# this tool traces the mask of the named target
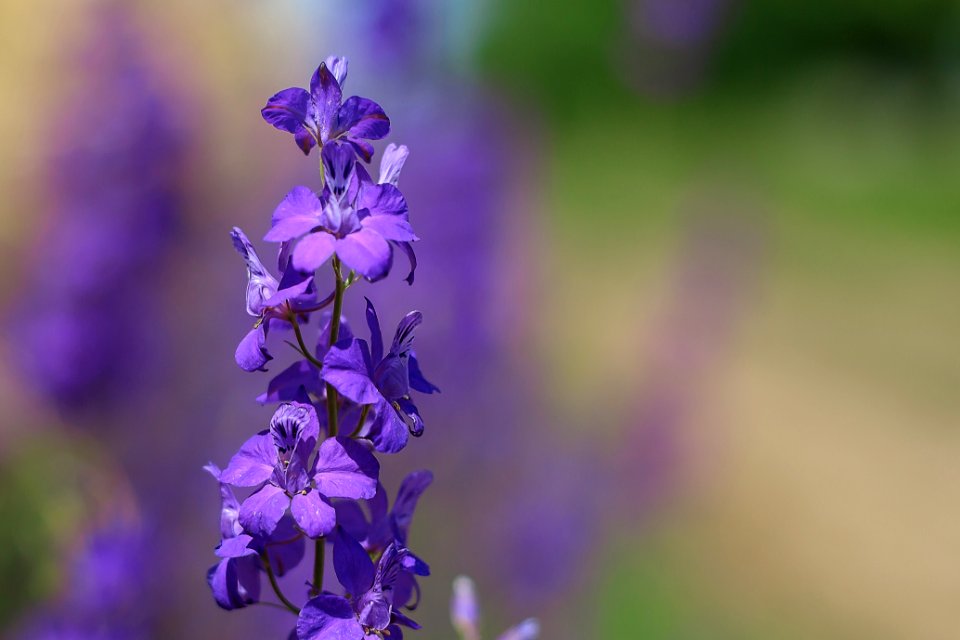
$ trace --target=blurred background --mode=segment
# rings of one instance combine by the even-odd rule
[[[418,282],[409,288],[397,277],[360,289],[377,303],[387,327],[412,307],[426,313],[417,348],[425,371],[444,391],[421,402],[428,432],[383,468],[389,487],[414,468],[432,468],[438,479],[422,500],[410,541],[433,565],[418,613],[423,638],[453,638],[446,614],[452,577],[466,572],[479,584],[487,639],[528,615],[541,619],[545,638],[793,638],[953,639],[960,628],[960,7],[951,0],[853,1],[826,6],[797,0],[164,0],[4,0],[0,5],[0,190],[0,403],[0,636],[15,638],[284,638],[287,614],[259,606],[228,614],[215,607],[204,580],[218,537],[218,493],[200,467],[210,459],[221,465],[270,415],[252,401],[268,379],[237,370],[232,351],[250,325],[244,310],[244,270],[227,237],[231,225],[242,226],[259,246],[273,208],[291,186],[315,182],[315,163],[260,119],[259,108],[277,89],[304,85],[319,61],[333,52],[351,58],[347,90],[382,103],[393,122],[392,140],[412,148],[401,182],[420,242]],[[357,320],[362,296],[353,295],[346,312]]]

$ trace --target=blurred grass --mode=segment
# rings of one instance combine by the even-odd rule
[[[769,245],[759,270],[761,293],[747,302],[749,314],[690,422],[677,427],[693,477],[656,533],[620,531],[614,544],[602,550],[589,619],[570,615],[581,636],[621,638],[952,638],[958,625],[950,603],[960,596],[960,583],[948,560],[956,555],[960,524],[950,506],[957,501],[957,471],[960,370],[960,299],[960,116],[956,4],[937,0],[841,3],[827,8],[791,0],[742,3],[715,52],[707,80],[697,91],[668,100],[646,98],[625,88],[631,70],[618,65],[618,52],[630,43],[615,3],[574,0],[563,13],[536,2],[502,3],[482,60],[489,77],[510,87],[520,112],[545,121],[542,217],[549,250],[538,348],[553,406],[592,437],[614,438],[630,429],[638,381],[658,374],[645,369],[671,275],[690,210],[753,221]]]

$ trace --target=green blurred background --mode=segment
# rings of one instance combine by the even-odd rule
[[[573,451],[587,444],[612,453],[628,442],[650,443],[665,485],[642,509],[600,510],[605,526],[581,549],[586,567],[571,584],[543,599],[516,602],[495,576],[477,575],[491,633],[525,615],[540,617],[548,638],[794,638],[953,639],[960,628],[960,235],[960,5],[946,0],[822,3],[793,0],[495,0],[427,3],[431,63],[443,104],[445,87],[463,83],[497,106],[488,127],[511,143],[495,268],[517,322],[506,346],[534,380],[543,428]],[[282,174],[293,153],[257,120],[260,102],[274,90],[298,82],[335,44],[353,56],[340,16],[357,10],[326,0],[131,2],[168,82],[185,88],[184,128],[196,139],[188,230],[192,248],[212,246],[236,220],[245,176],[266,170]],[[69,43],[83,40],[93,2],[3,1],[0,12],[5,55],[0,58],[0,186],[5,197],[0,209],[0,296],[22,323],[31,319],[16,299],[35,214],[44,202],[43,157],[72,134],[46,125],[70,109],[57,95],[85,78],[65,65]],[[22,560],[66,545],[27,548],[29,542],[61,537],[77,516],[61,504],[50,517],[29,478],[35,459],[69,455],[72,419],[31,394],[11,358],[0,364],[2,420],[0,621],[8,625],[55,590],[56,567]],[[424,638],[451,638],[444,621],[450,576],[473,569],[443,532],[451,521],[483,519],[486,511],[454,497],[424,506],[414,534],[437,542],[436,575],[424,590]],[[665,395],[684,407],[668,422],[669,456],[643,436],[647,406]],[[211,522],[177,523],[172,534],[195,528],[210,541],[184,573],[202,577],[216,533]],[[356,88],[377,95],[376,56],[351,69]],[[487,428],[491,439],[525,427],[504,418]],[[204,297],[203,279],[185,287],[183,307]],[[618,500],[630,500],[632,477],[624,472],[617,483]],[[193,607],[219,625],[221,613],[205,599]],[[417,96],[399,90],[393,100],[415,114]],[[274,188],[243,219],[266,216]],[[169,621],[163,630],[198,637],[196,627]],[[177,310],[155,321],[204,323]],[[57,462],[49,476],[69,475],[72,462]],[[175,370],[151,384],[177,387]],[[37,444],[32,434],[40,430],[59,445]],[[8,353],[17,336],[9,330],[2,346]]]

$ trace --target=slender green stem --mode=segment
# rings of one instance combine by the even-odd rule
[[[280,588],[275,575],[267,552],[263,552],[260,556],[270,583],[279,600],[292,612],[299,615],[300,609],[289,600],[282,592]]]
[[[313,585],[311,591],[312,596],[319,595],[322,590],[322,583],[324,571],[325,555],[325,539],[322,537],[315,540],[314,575]]]
[[[371,405],[363,405],[359,419],[355,430],[351,433],[350,437],[353,438],[357,436],[360,432],[363,427],[370,409]]]
[[[305,343],[299,323],[295,315],[291,320],[291,321],[298,344],[302,353],[306,358],[306,359],[319,368],[322,368],[322,362],[312,355]]]
[[[339,334],[344,294],[346,287],[342,276],[340,260],[335,254],[332,260],[332,264],[335,277],[335,288],[330,328],[329,345],[335,344],[339,338]],[[315,551],[312,595],[318,595],[322,590],[325,554],[325,541],[322,536],[315,541]],[[327,382],[326,387],[326,402],[328,421],[328,437],[336,437],[338,430],[338,416],[337,412],[338,396],[336,389]]]
[[[341,272],[341,266],[338,257],[334,254],[333,261],[333,268],[335,276],[335,294],[331,319],[329,346],[335,344],[339,337],[339,333],[345,287]],[[336,389],[328,383],[326,387],[327,396],[328,432],[329,437],[336,437],[338,430],[337,401],[338,397]]]

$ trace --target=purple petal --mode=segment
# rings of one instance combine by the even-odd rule
[[[364,185],[361,191],[358,205],[359,209],[368,209],[372,215],[396,216],[406,220],[408,216],[408,206],[400,190],[389,184],[381,184],[379,185]]]
[[[295,141],[298,147],[302,150],[305,155],[308,155],[312,149],[317,144],[315,135],[305,127],[303,127],[294,134]]]
[[[423,433],[425,425],[415,404],[409,398],[402,398],[396,401],[400,410],[405,417],[405,422],[411,435],[415,437],[420,437]]]
[[[326,58],[325,63],[327,67],[331,72],[335,78],[339,86],[342,88],[346,79],[348,71],[348,60],[346,57],[338,56],[330,56]]]
[[[342,197],[352,182],[355,182],[354,167],[356,163],[356,156],[351,146],[332,143],[324,146],[322,153],[322,159],[327,186],[338,199]],[[353,201],[349,197],[348,202]]]
[[[291,503],[291,513],[299,526],[310,538],[316,538],[326,535],[332,531],[336,524],[336,511],[329,501],[316,491],[309,491],[305,494],[299,493],[294,496]]]
[[[318,449],[314,479],[318,491],[326,496],[359,499],[372,498],[376,492],[379,464],[373,454],[357,441],[347,438],[340,437],[326,439]]]
[[[385,453],[397,453],[406,446],[409,434],[407,426],[392,405],[385,400],[381,400],[375,407],[375,417],[367,436],[373,443],[376,450]]]
[[[299,360],[270,380],[266,393],[257,397],[256,401],[261,404],[298,400],[298,393],[301,388],[310,393],[320,396],[323,388],[317,368],[305,360]]]
[[[268,484],[251,495],[241,504],[239,520],[244,529],[255,535],[272,535],[290,503],[290,499],[278,486]]]
[[[313,276],[309,276],[289,286],[289,287],[278,290],[276,294],[267,300],[266,303],[269,307],[278,307],[286,302],[305,297],[311,290],[313,282]],[[309,296],[306,302],[309,305]]]
[[[265,364],[273,359],[266,347],[266,336],[265,325],[261,324],[246,334],[239,344],[235,352],[235,360],[239,367],[247,372],[260,371],[265,371]]]
[[[409,394],[408,373],[408,366],[403,358],[391,353],[378,364],[374,373],[374,380],[378,388],[386,399],[392,401],[399,399]]]
[[[371,357],[373,362],[379,362],[383,357],[383,345],[382,334],[380,324],[376,310],[369,298],[365,298],[366,302],[365,315],[371,338]]]
[[[508,630],[497,639],[500,640],[534,640],[539,637],[540,629],[538,621],[534,619],[527,619],[516,626]]]
[[[271,97],[261,111],[262,117],[274,127],[287,132],[296,134],[304,130],[310,103],[310,97],[306,90],[299,88],[289,88],[279,92]]]
[[[238,227],[234,227],[231,232],[231,237],[235,248],[244,259],[247,270],[247,281],[246,299],[247,313],[252,316],[259,317],[265,308],[265,301],[276,293],[279,286],[277,280],[267,271],[254,248],[245,234]]]
[[[395,626],[398,624],[403,625],[415,630],[421,629],[421,625],[404,614],[401,610],[396,609],[392,611],[395,624],[390,626],[390,629],[395,629],[399,632],[399,627]]]
[[[406,540],[409,529],[418,500],[433,481],[433,474],[427,470],[421,470],[409,474],[402,482],[400,487],[392,510],[392,514],[397,537],[401,544],[406,544]]]
[[[388,510],[388,501],[386,491],[382,484],[378,484],[377,494],[374,497],[367,501],[367,505],[370,511],[371,517],[371,523],[379,524],[386,521]],[[383,546],[384,546],[393,540],[383,540]]]
[[[241,487],[250,487],[258,485],[268,480],[272,475],[277,462],[277,454],[271,436],[266,432],[262,432],[248,439],[234,456],[220,477],[221,482]]]
[[[393,603],[394,607],[405,607],[411,610],[416,609],[419,603],[420,593],[419,585],[414,575],[409,572],[403,572],[397,579],[393,588]]]
[[[311,96],[316,109],[315,116],[321,142],[324,144],[337,134],[332,131],[336,124],[338,111],[341,105],[342,95],[341,89],[335,77],[330,71],[325,63],[321,63],[311,79],[310,88]]]
[[[415,273],[417,266],[417,258],[410,242],[396,242],[395,245],[402,250],[407,257],[410,265],[410,270],[405,279],[408,285],[413,285],[415,278]]]
[[[353,138],[367,140],[377,140],[386,136],[390,130],[390,121],[381,107],[375,102],[366,98],[352,96],[345,101],[337,113],[336,134],[348,133]]]
[[[376,281],[385,276],[390,267],[392,254],[390,246],[386,240],[377,232],[368,228],[363,228],[336,241],[336,253],[345,264],[371,281]]]
[[[354,605],[358,610],[358,619],[363,626],[368,628],[381,630],[386,628],[391,623],[391,605],[383,591],[378,589],[366,592],[362,596]]]
[[[280,242],[295,239],[309,232],[320,224],[320,217],[323,207],[321,200],[312,190],[304,186],[297,186],[289,192],[273,212],[272,219],[272,227],[264,237],[265,241]]]
[[[348,135],[345,139],[354,149],[358,156],[362,158],[366,162],[370,162],[374,153],[374,148],[372,144]]]
[[[344,532],[342,528],[338,528],[334,540],[333,559],[335,571],[338,579],[347,592],[356,596],[369,590],[373,584],[375,572],[375,567],[368,554],[357,540]]]
[[[238,523],[239,503],[233,491],[230,486],[221,480],[222,472],[214,463],[210,463],[203,468],[207,471],[218,481],[221,501],[220,529],[221,537],[226,538],[234,537],[240,534],[241,530]]]
[[[293,253],[293,266],[303,272],[313,272],[325,263],[333,254],[337,246],[337,240],[327,232],[320,231],[306,235],[298,242]]]
[[[323,594],[308,601],[302,608],[297,623],[297,633],[299,640],[363,640],[365,634],[353,611],[351,605],[345,598],[330,594]]]
[[[397,145],[391,142],[382,153],[380,166],[379,183],[397,186],[402,168],[409,154],[408,148],[404,145]]]
[[[348,343],[339,343],[330,348],[323,360],[322,378],[348,399],[358,404],[372,404],[383,398],[369,376],[369,364],[370,358],[365,340],[354,339]]]
[[[358,503],[351,501],[338,501],[335,505],[337,517],[337,525],[341,527],[350,536],[358,540],[365,540],[369,534],[370,526],[363,511]]]
[[[440,389],[426,379],[422,373],[417,359],[415,353],[411,350],[408,360],[408,374],[410,387],[419,392],[426,394],[440,393]]]
[[[248,546],[253,540],[251,536],[244,534],[222,540],[216,549],[215,554],[221,558],[235,558],[252,555],[257,555],[256,551]]]
[[[422,323],[423,319],[422,313],[418,311],[411,311],[399,322],[391,347],[391,353],[398,355],[405,355],[410,351],[414,338],[416,328]]]
[[[419,239],[415,234],[410,224],[405,220],[398,216],[388,215],[373,215],[365,217],[361,220],[361,224],[364,228],[371,229],[376,232],[382,237],[390,241],[407,242],[415,241]]]
[[[216,602],[222,609],[231,610],[241,608],[255,603],[259,600],[260,588],[259,563],[258,559],[253,557],[223,559],[210,569],[207,576],[207,581]]]

